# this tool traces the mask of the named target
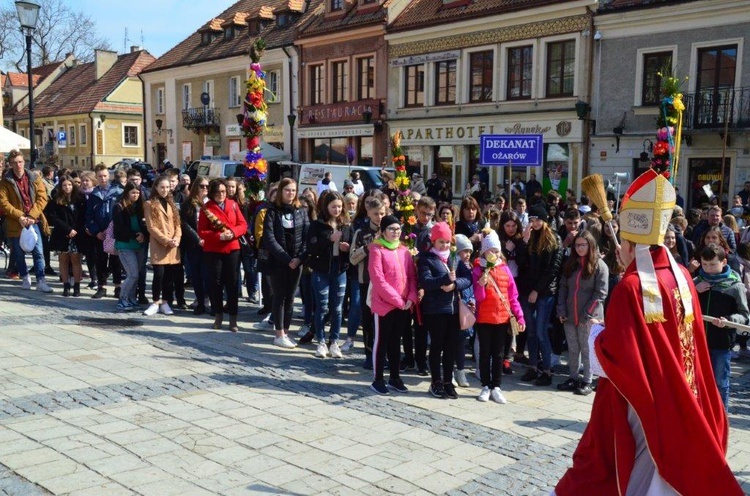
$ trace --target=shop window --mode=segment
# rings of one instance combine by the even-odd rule
[[[433,147],[433,156],[434,172],[437,172],[439,179],[446,181],[450,183],[452,179],[453,159],[453,146],[439,146],[437,147]],[[463,191],[463,187],[457,187],[455,191]]]
[[[568,179],[568,171],[570,164],[569,144],[565,143],[560,144],[554,143],[544,144],[544,155],[545,159],[544,166],[544,176],[541,181],[545,195],[551,190],[555,190],[561,194],[564,199],[567,189],[570,187]]]
[[[347,165],[347,149],[348,142],[347,138],[324,138],[313,140],[313,163],[320,163]]]
[[[456,89],[457,71],[456,60],[448,60],[435,63],[435,105],[444,105],[455,104],[456,100]]]
[[[412,65],[404,68],[405,96],[406,100],[403,105],[406,107],[424,106],[424,65]]]
[[[564,41],[549,43],[547,46],[547,65],[546,98],[573,96],[574,90],[575,54],[575,40]]]
[[[324,103],[324,69],[323,65],[317,65],[310,67],[310,105],[319,105]]]
[[[358,157],[357,164],[363,166],[373,166],[373,149],[374,141],[372,137],[361,137],[357,139]]]
[[[357,58],[357,98],[360,100],[374,98],[375,81],[374,83],[374,57]]]
[[[483,102],[492,100],[494,53],[492,50],[470,53],[470,75],[469,98],[469,102]]]
[[[726,208],[727,201],[729,197],[729,183],[732,172],[731,161],[728,157],[725,161],[724,167],[722,167],[722,157],[710,157],[706,158],[691,158],[689,161],[689,186],[687,204],[692,208],[703,208],[711,202],[707,193],[708,189],[712,194],[720,197],[720,206]],[[724,173],[722,178],[722,169]]]
[[[332,94],[332,101],[335,103],[347,101],[348,97],[348,63],[345,61],[336,61],[331,64],[332,68],[332,77],[333,81]]]
[[[507,100],[531,99],[533,60],[533,46],[523,46],[508,49],[507,86],[507,91],[506,96]]]

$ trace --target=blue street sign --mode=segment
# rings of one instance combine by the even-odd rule
[[[57,134],[57,140],[60,141],[66,141],[66,132],[62,131],[59,131]]]
[[[480,165],[487,166],[542,166],[543,140],[541,134],[525,135],[514,134],[510,135],[480,135]]]

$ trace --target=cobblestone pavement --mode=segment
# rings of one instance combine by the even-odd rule
[[[66,298],[22,291],[17,282],[1,280],[0,293],[0,495],[63,494],[80,495],[265,494],[546,494],[564,472],[588,418],[593,397],[580,397],[518,382],[519,374],[503,377],[508,405],[476,402],[479,384],[475,379],[458,401],[438,400],[427,395],[428,380],[412,375],[403,376],[411,392],[379,398],[369,391],[370,374],[359,366],[363,356],[355,351],[342,360],[314,359],[312,346],[283,351],[271,345],[272,333],[252,329],[250,322],[259,320],[253,308],[244,303],[239,320],[244,328],[239,334],[209,330],[211,320],[182,311],[171,317],[114,313],[114,299]],[[750,360],[733,362],[729,464],[750,493]]]

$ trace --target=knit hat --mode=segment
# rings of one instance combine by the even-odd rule
[[[453,237],[449,225],[445,222],[437,222],[431,229],[430,235],[430,239],[434,244],[438,239],[449,240]]]
[[[465,250],[473,250],[473,246],[469,239],[465,235],[461,234],[456,234],[455,239],[456,244],[456,248],[457,254]]]
[[[502,249],[501,243],[497,234],[495,231],[490,231],[483,239],[481,245],[481,256],[488,250],[494,248],[500,250]]]
[[[396,224],[401,225],[401,224],[400,220],[395,216],[393,215],[389,215],[384,217],[381,221],[380,226],[381,231],[383,231],[388,227],[391,225]]]
[[[349,187],[354,187],[354,185],[352,181],[348,179],[345,179],[343,183],[343,186],[344,188]]]
[[[538,218],[542,220],[547,221],[549,215],[547,210],[543,204],[538,202],[534,204],[529,208],[528,213],[529,218]]]

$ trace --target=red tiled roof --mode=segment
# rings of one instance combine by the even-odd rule
[[[236,25],[245,26],[247,25],[246,20],[248,13],[244,12],[236,12],[233,16],[222,23],[221,24],[222,27],[232,25]]]
[[[206,45],[201,45],[201,29],[182,41],[166,53],[144,71],[148,73],[168,68],[181,66],[236,56],[243,56],[247,54],[252,42],[256,37],[250,35],[245,32],[241,32],[232,39],[227,40],[222,36],[216,38]],[[272,49],[293,44],[298,27],[306,25],[312,12],[321,4],[323,0],[310,0],[309,7],[307,13],[302,13],[298,19],[292,23],[284,26],[277,26],[276,22],[270,23],[256,36],[265,40],[267,49]],[[238,13],[266,13],[269,8],[275,13],[288,11],[299,12],[304,8],[304,0],[240,0],[216,17],[222,19],[231,19]]]
[[[447,5],[441,0],[413,0],[390,26],[389,30],[397,31],[453,22],[491,15],[503,14],[516,11],[536,8],[541,6],[564,3],[573,0],[478,0],[471,2],[457,1]]]
[[[213,18],[201,27],[198,31],[223,31],[222,25],[224,21],[220,18]]]
[[[387,20],[387,7],[389,2],[388,0],[381,5],[372,8],[368,5],[361,12],[357,7],[356,2],[347,2],[344,7],[345,13],[341,16],[332,16],[326,13],[324,6],[317,10],[308,26],[299,32],[299,38],[311,37],[338,31],[346,30],[374,24],[382,24],[384,27]]]
[[[8,72],[7,77],[11,86],[22,88],[28,88],[28,76],[26,73],[22,73]],[[41,76],[36,74],[32,74],[32,81],[35,88],[41,80]]]
[[[34,109],[35,117],[49,117],[81,113],[86,113],[97,110],[138,113],[142,113],[142,105],[111,102],[103,101],[126,77],[134,77],[156,59],[146,51],[139,51],[120,55],[115,63],[99,80],[95,80],[96,70],[94,62],[78,65],[67,70],[46,89],[34,98]],[[28,118],[28,107],[17,113],[17,118]]]
[[[273,20],[275,17],[274,10],[271,6],[264,5],[259,8],[252,11],[246,16],[245,20],[248,21],[256,19],[264,19]]]

